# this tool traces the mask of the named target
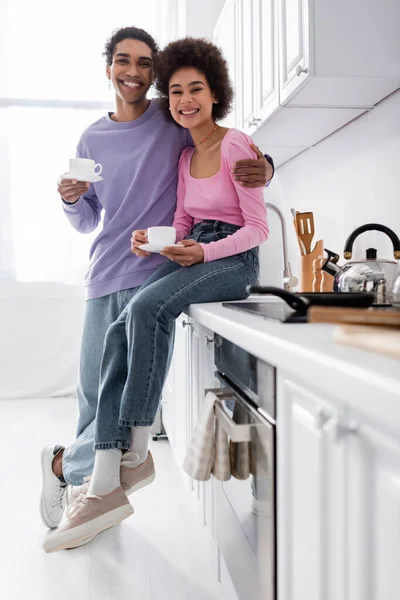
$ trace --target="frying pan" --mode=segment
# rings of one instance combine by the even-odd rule
[[[371,292],[357,292],[353,293],[349,292],[344,293],[332,292],[321,293],[317,292],[311,293],[292,293],[277,287],[252,285],[247,287],[247,292],[250,293],[265,295],[273,295],[282,299],[294,310],[300,313],[306,313],[310,305],[321,306],[354,307],[367,307],[372,305],[375,299],[375,293]]]

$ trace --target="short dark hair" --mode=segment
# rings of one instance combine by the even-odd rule
[[[159,50],[157,43],[151,35],[141,28],[133,27],[126,27],[115,30],[110,38],[106,42],[104,51],[102,55],[105,56],[107,65],[111,66],[112,63],[116,45],[126,39],[131,39],[141,41],[148,45],[151,50],[153,55],[157,54]]]
[[[205,76],[212,92],[218,100],[218,104],[213,104],[212,113],[214,120],[222,120],[231,110],[234,95],[229,76],[228,65],[219,48],[206,39],[187,37],[168,44],[156,57],[156,73],[155,86],[161,99],[168,107],[169,82],[173,74],[182,67],[194,67]]]

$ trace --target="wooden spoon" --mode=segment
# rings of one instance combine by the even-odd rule
[[[305,255],[305,251],[304,246],[299,237],[298,234],[296,219],[296,214],[298,214],[298,212],[294,209],[290,209],[293,217],[293,224],[295,231],[297,240],[301,255]]]
[[[306,254],[311,253],[311,245],[314,235],[314,220],[312,212],[306,212],[304,213],[297,213],[295,217],[297,232],[297,234],[301,241],[304,247]]]

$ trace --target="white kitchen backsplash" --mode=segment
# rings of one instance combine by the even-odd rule
[[[290,260],[294,274],[298,274],[298,262],[299,252],[292,224],[290,207],[302,212],[310,211],[314,213],[316,236],[313,240],[324,239],[326,247],[339,253],[343,264],[343,246],[348,235],[357,227],[368,222],[375,222],[390,226],[400,237],[400,89],[380,103],[370,112],[366,113],[278,169],[271,185],[265,192],[266,201],[276,204],[284,213],[287,225]],[[269,215],[270,225],[270,238],[261,249],[261,282],[280,286],[282,263],[280,226],[277,216],[271,211]],[[364,250],[371,246],[378,248],[378,257],[393,258],[392,246],[388,238],[382,233],[367,232],[361,235],[354,244],[354,258],[365,258]],[[268,152],[267,143],[261,150]]]

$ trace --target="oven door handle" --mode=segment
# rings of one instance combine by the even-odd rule
[[[237,397],[230,389],[217,388],[215,389],[207,389],[205,393],[211,393],[215,395],[214,411],[215,417],[232,442],[251,442],[254,429],[265,427],[263,424],[237,424],[231,419],[222,406],[222,402],[231,399],[238,401]]]

